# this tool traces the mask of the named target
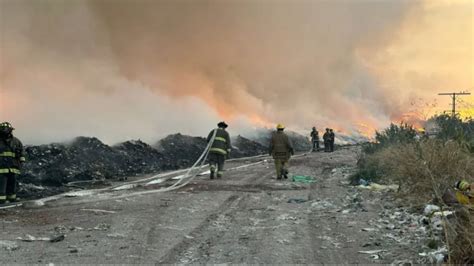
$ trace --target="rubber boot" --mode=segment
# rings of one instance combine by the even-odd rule
[[[283,175],[285,179],[288,179],[288,173],[289,173],[287,169],[284,169],[283,171]]]

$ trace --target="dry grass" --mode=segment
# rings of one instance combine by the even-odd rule
[[[394,182],[400,185],[399,195],[414,205],[423,205],[432,200],[442,205],[442,196],[447,188],[451,188],[457,180],[463,179],[474,182],[472,175],[474,171],[474,156],[454,141],[443,142],[438,140],[425,140],[427,141],[388,147],[370,155],[366,159],[370,165],[377,165],[384,173],[382,178],[387,182]],[[456,217],[445,221],[446,243],[450,251],[449,262],[462,264],[469,263],[474,263],[474,211],[465,206],[456,206]]]

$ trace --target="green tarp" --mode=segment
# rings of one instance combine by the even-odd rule
[[[297,176],[293,176],[292,179],[293,182],[310,183],[316,182],[314,178],[315,177],[307,176],[301,176],[295,175]]]

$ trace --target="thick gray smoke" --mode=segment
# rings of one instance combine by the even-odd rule
[[[308,128],[315,124],[321,127],[328,125],[349,130],[357,128],[359,123],[381,126],[388,122],[393,114],[399,112],[399,102],[389,100],[395,93],[378,85],[359,57],[359,49],[369,50],[383,47],[409,11],[415,4],[411,1],[290,1],[242,0],[218,1],[154,0],[97,0],[93,1],[33,0],[0,0],[1,9],[0,84],[0,120],[12,120],[18,129],[18,134],[28,142],[35,143],[63,140],[78,135],[95,135],[109,143],[133,137],[151,141],[165,134],[179,131],[190,134],[204,134],[220,119],[228,119],[239,124],[238,131],[250,125],[281,122],[296,129]]]

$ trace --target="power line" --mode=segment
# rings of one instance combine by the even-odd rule
[[[456,114],[456,96],[471,95],[471,93],[467,92],[461,92],[455,93],[457,92],[453,92],[451,93],[438,93],[438,95],[451,96],[452,100],[452,116],[454,117]]]

